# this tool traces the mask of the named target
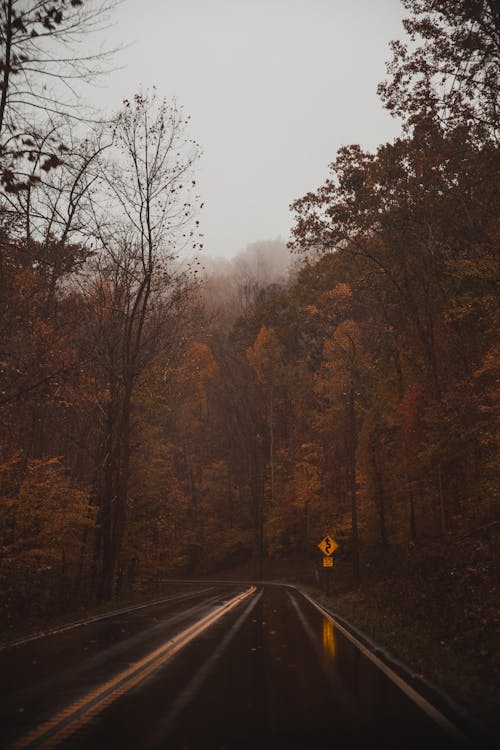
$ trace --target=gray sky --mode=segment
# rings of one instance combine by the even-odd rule
[[[292,218],[288,204],[323,182],[339,146],[354,142],[371,149],[399,133],[399,124],[383,109],[376,93],[377,83],[385,77],[385,62],[390,56],[388,41],[403,36],[400,0],[127,0],[113,13],[114,25],[107,33],[107,44],[132,43],[116,60],[124,68],[109,75],[103,88],[94,91],[95,103],[115,109],[137,91],[156,86],[159,96],[175,97],[191,117],[191,134],[201,145],[204,153],[198,169],[198,186],[205,205],[200,218],[207,254],[232,257],[252,241],[281,237],[287,241]]]

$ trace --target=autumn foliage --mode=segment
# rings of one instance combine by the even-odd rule
[[[138,96],[125,104],[111,130],[103,128],[48,172],[46,182],[3,201],[0,246],[1,351],[0,356],[0,587],[6,612],[71,607],[84,600],[109,599],[131,589],[150,591],[166,576],[211,574],[234,570],[253,577],[265,575],[281,559],[295,560],[303,575],[312,578],[318,559],[316,545],[326,532],[334,532],[352,584],[362,580],[367,564],[391,552],[404,568],[420,545],[447,545],[467,537],[483,566],[493,565],[499,520],[497,407],[498,401],[498,109],[491,67],[498,56],[498,13],[493,3],[405,0],[414,45],[394,44],[388,79],[380,88],[384,104],[403,121],[403,135],[371,153],[354,144],[339,149],[324,185],[294,201],[291,243],[299,266],[286,284],[244,286],[219,317],[200,295],[193,268],[176,262],[181,247],[198,250],[195,181],[187,178],[198,148],[186,135],[187,120],[179,109]],[[33,207],[65,205],[69,218],[60,224],[61,211],[37,217],[38,235],[32,227]],[[140,157],[146,143],[152,163]]]

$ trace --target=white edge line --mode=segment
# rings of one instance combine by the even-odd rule
[[[400,689],[446,732],[462,740],[467,740],[466,736],[446,717],[419,693],[404,680],[400,677],[385,663],[365,646],[333,617],[328,610],[324,608],[317,602],[304,592],[300,592],[313,606],[332,622],[339,631],[349,640],[369,659]]]
[[[198,590],[194,592],[189,592],[143,604],[112,611],[95,616],[89,619],[82,619],[54,629],[46,631],[15,641],[0,645],[0,652],[12,648],[40,639],[65,632],[75,628],[85,626],[101,620],[108,619],[118,615],[169,602],[184,598],[210,590],[211,586],[204,589]]]
[[[223,617],[247,598],[257,592],[256,586],[253,585],[223,604],[219,606],[167,641],[148,655],[97,688],[69,705],[9,745],[7,750],[13,750],[27,748],[31,745],[55,747],[68,738],[56,739],[61,731],[71,726],[80,719],[85,719],[94,708],[98,708],[98,714],[106,707],[106,699],[111,697],[111,703],[121,696],[120,689],[124,687],[126,692],[135,686],[134,680],[142,681],[152,673],[164,666],[165,662]],[[80,727],[76,726],[67,737],[71,736]]]

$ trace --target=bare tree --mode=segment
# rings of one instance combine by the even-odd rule
[[[54,130],[54,122],[63,117],[65,121],[82,118],[81,83],[93,83],[97,76],[105,72],[114,50],[97,50],[89,53],[88,43],[89,37],[107,26],[110,12],[121,0],[4,0],[0,5],[0,153],[1,163],[0,180],[6,192],[11,193],[24,189],[42,175],[62,162],[66,148]],[[42,127],[43,136],[37,138],[39,118],[48,119],[51,125]],[[27,174],[26,162],[37,165],[37,173]],[[84,41],[86,46],[85,51],[80,48]]]
[[[190,276],[177,262],[179,249],[188,244],[192,250],[200,247],[196,218],[197,200],[191,196],[195,188],[192,169],[199,152],[198,145],[186,137],[187,119],[175,105],[136,95],[132,104],[127,102],[113,125],[114,144],[100,161],[100,190],[94,201],[95,232],[98,246],[96,294],[101,298],[97,305],[101,318],[100,330],[94,340],[102,342],[101,360],[107,381],[108,401],[104,416],[102,478],[98,501],[100,533],[97,538],[96,559],[101,561],[100,596],[108,599],[120,584],[120,559],[126,526],[131,450],[131,418],[134,390],[138,377],[159,346],[173,347],[172,335],[177,313],[185,302]]]

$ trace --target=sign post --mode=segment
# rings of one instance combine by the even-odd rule
[[[327,534],[318,545],[324,556],[323,561],[325,588],[325,594],[328,596],[330,592],[331,574],[332,576],[334,560],[332,556],[336,549],[338,549],[338,545],[332,537]]]

